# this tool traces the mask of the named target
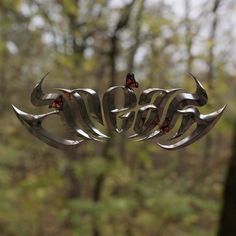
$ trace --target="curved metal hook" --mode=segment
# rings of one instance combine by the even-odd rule
[[[226,104],[225,106],[218,110],[218,111],[205,115],[201,115],[200,113],[193,109],[188,109],[180,111],[179,112],[185,116],[193,115],[194,119],[195,120],[197,125],[193,132],[188,136],[178,142],[174,144],[165,144],[157,143],[159,146],[165,149],[171,150],[175,150],[189,145],[196,141],[206,134],[211,130],[222,115],[226,107]],[[180,136],[179,133],[176,136],[176,138]]]
[[[33,90],[31,94],[31,103],[36,106],[38,106],[51,105],[53,101],[57,99],[60,95],[61,94],[53,93],[44,94],[44,93],[42,89],[42,85],[45,79],[49,73],[49,72],[39,81],[41,82],[37,83]]]
[[[16,115],[20,121],[27,129],[27,130],[39,139],[45,143],[55,148],[68,151],[71,150],[76,149],[80,144],[83,140],[78,141],[78,140],[63,139],[52,134],[47,131],[42,127],[42,123],[45,118],[52,115],[58,114],[58,111],[55,111],[48,113],[40,115],[34,115],[26,113],[22,111],[13,105],[12,106],[12,107]]]

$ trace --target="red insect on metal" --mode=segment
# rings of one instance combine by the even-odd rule
[[[133,73],[128,73],[126,77],[126,80],[125,87],[131,90],[133,90],[133,88],[138,88],[139,86],[138,82],[136,81]]]
[[[160,130],[164,133],[168,133],[170,131],[169,122],[170,124],[170,119],[166,118],[163,124],[161,125]]]
[[[51,105],[49,105],[49,108],[54,108],[60,110],[64,109],[63,108],[63,97],[61,94],[58,98],[53,101]]]

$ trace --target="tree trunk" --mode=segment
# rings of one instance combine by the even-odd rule
[[[236,123],[235,121],[234,128],[234,132],[232,146],[232,153],[227,174],[224,188],[223,201],[223,205],[221,213],[219,227],[218,236],[235,236],[236,234]]]
[[[134,66],[134,61],[135,55],[139,46],[140,42],[140,36],[141,22],[144,5],[145,0],[141,0],[140,3],[138,11],[136,16],[135,19],[134,35],[135,41],[131,48],[130,53],[127,64],[128,64],[127,71],[128,72],[133,72]],[[121,158],[124,158],[126,153],[126,146],[127,138],[125,133],[123,132],[120,137],[120,145],[119,150]]]
[[[210,32],[209,41],[209,46],[208,57],[207,61],[208,67],[207,80],[209,89],[212,90],[213,90],[214,70],[213,66],[214,64],[214,52],[217,26],[218,26],[218,19],[217,12],[219,8],[220,2],[223,0],[215,0],[213,5],[212,12],[214,18],[213,19],[211,28]],[[206,140],[203,152],[203,158],[202,167],[207,167],[211,153],[211,149],[213,141],[212,139],[213,139],[211,135],[209,133],[206,137]],[[205,168],[202,169],[205,170]]]
[[[109,84],[112,88],[116,83],[117,70],[116,69],[116,59],[118,55],[119,32],[128,25],[130,15],[132,8],[133,5],[135,1],[133,0],[133,1],[125,6],[123,12],[120,16],[113,33],[111,37],[110,38],[110,51],[108,55],[109,55],[110,68],[110,82]],[[95,182],[95,185],[93,193],[93,198],[94,202],[98,202],[101,200],[101,196],[106,176],[106,173],[103,173],[99,176],[98,176]],[[109,151],[114,141],[114,136],[112,132],[108,130],[108,136],[110,136],[110,138],[104,146],[102,153],[103,156],[106,160],[113,161],[113,160],[112,156],[109,156]],[[100,236],[101,234],[98,223],[97,217],[94,218],[93,227],[93,236]]]

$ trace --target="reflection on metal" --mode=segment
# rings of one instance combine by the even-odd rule
[[[115,86],[110,88],[105,92],[101,102],[97,93],[93,90],[80,88],[72,90],[60,88],[55,89],[59,92],[44,94],[42,87],[46,74],[34,88],[31,95],[31,101],[34,106],[47,106],[55,110],[51,112],[39,115],[34,115],[26,113],[13,106],[14,112],[23,125],[35,136],[49,145],[62,150],[69,150],[77,148],[84,140],[106,141],[109,137],[96,127],[105,128],[108,130],[120,133],[125,131],[130,139],[136,141],[155,139],[160,147],[171,150],[179,149],[188,145],[194,142],[206,134],[216,123],[223,113],[226,106],[210,114],[204,115],[200,114],[197,106],[204,106],[207,102],[207,93],[199,81],[192,74],[191,77],[195,82],[196,86],[196,91],[192,94],[187,92],[183,89],[177,89],[167,90],[156,88],[147,89],[142,92],[138,100],[133,89],[139,86],[135,80],[133,74],[128,74],[126,78],[126,82],[125,86]],[[73,133],[74,139],[61,138],[51,133],[44,128],[42,124],[47,117],[57,115],[61,116]],[[116,92],[121,92],[124,97],[124,103],[122,108],[118,108],[116,100]]]

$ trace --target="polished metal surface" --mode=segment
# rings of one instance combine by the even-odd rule
[[[197,86],[193,94],[189,93],[182,88],[169,90],[157,88],[152,88],[144,90],[137,99],[134,89],[139,86],[135,79],[133,74],[127,74],[126,86],[115,86],[106,90],[101,100],[95,90],[87,88],[80,88],[71,90],[62,88],[55,88],[59,92],[44,94],[42,86],[47,74],[41,80],[34,88],[31,94],[31,101],[34,106],[47,106],[55,111],[39,115],[34,115],[21,111],[13,105],[13,109],[16,115],[21,122],[31,133],[42,141],[51,146],[63,150],[71,150],[76,148],[84,141],[89,140],[100,141],[104,142],[110,138],[104,131],[105,130],[118,133],[125,132],[130,140],[138,141],[147,140],[156,140],[158,145],[164,149],[173,150],[181,148],[189,145],[201,138],[211,130],[224,112],[226,106],[212,113],[204,115],[200,113],[197,107],[206,105],[208,99],[206,91],[199,81],[193,75],[189,74]],[[60,116],[65,122],[73,135],[73,139],[63,138],[51,133],[44,128],[42,124],[45,119],[50,116]],[[118,109],[116,93],[122,93],[124,102],[122,107]]]

